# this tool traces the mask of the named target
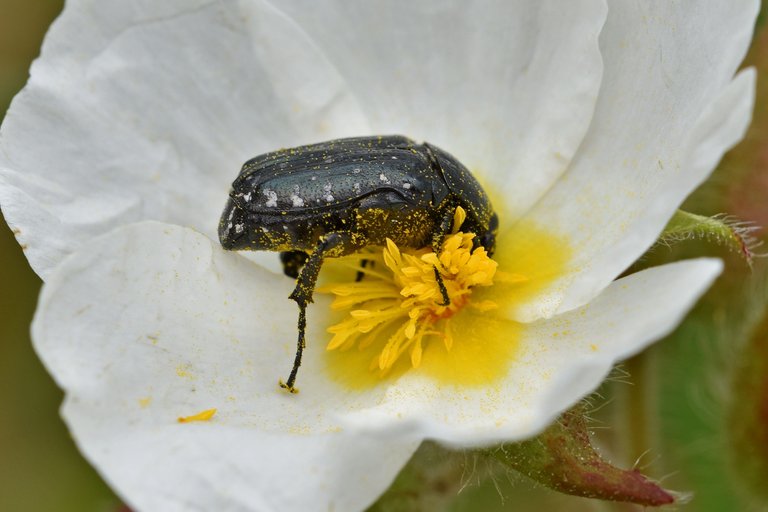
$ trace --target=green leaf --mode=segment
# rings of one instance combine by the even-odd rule
[[[582,406],[578,406],[563,414],[561,418],[536,438],[519,443],[505,445],[487,452],[507,466],[550,488],[564,493],[583,497],[614,501],[629,502],[647,506],[660,506],[680,501],[680,495],[666,490],[637,471],[619,469],[603,459],[592,446]]]
[[[743,222],[726,215],[718,215],[709,217],[678,210],[664,229],[656,244],[670,245],[687,239],[705,239],[730,248],[738,253],[750,264],[755,256],[754,249],[761,245],[752,234],[760,227],[748,222]]]

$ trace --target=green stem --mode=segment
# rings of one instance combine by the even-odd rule
[[[431,442],[424,442],[408,464],[401,472],[393,484],[367,512],[404,512],[418,510],[445,510],[458,494],[462,485],[462,477],[465,471],[466,455],[462,452],[449,450]]]
[[[653,355],[648,351],[644,351],[625,362],[625,366],[631,377],[632,385],[628,386],[624,425],[625,439],[629,440],[624,448],[628,464],[640,460],[647,451],[656,447],[654,441],[655,423],[654,419],[658,410],[654,393],[656,386],[653,369]]]

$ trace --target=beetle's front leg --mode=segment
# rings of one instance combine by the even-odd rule
[[[293,393],[299,392],[294,386],[298,370],[301,364],[303,351],[306,345],[305,339],[306,321],[306,308],[313,300],[313,294],[320,269],[325,257],[338,256],[351,241],[347,235],[336,233],[330,233],[320,239],[315,249],[306,261],[298,276],[296,287],[288,298],[297,302],[299,309],[297,350],[292,369],[286,382],[279,381],[281,387]]]

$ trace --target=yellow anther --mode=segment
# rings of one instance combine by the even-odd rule
[[[370,365],[371,369],[384,376],[404,354],[408,354],[412,368],[419,367],[430,339],[436,338],[445,350],[451,350],[455,339],[450,331],[450,319],[467,305],[482,312],[495,308],[497,304],[487,300],[471,302],[472,287],[493,285],[497,265],[482,247],[473,250],[474,234],[455,232],[445,237],[439,255],[427,249],[412,253],[404,252],[389,238],[383,251],[365,256],[373,264],[359,269],[366,276],[362,281],[333,284],[320,290],[335,295],[333,310],[348,310],[348,317],[327,329],[333,336],[327,346],[327,350],[346,350],[356,345],[362,349],[376,342],[382,343],[381,349]],[[435,274],[436,267],[451,300],[445,305]],[[454,217],[454,226],[457,230],[466,219],[466,213],[458,207]],[[377,272],[367,270],[377,268]]]
[[[466,212],[463,208],[459,206],[455,210],[452,228],[452,234],[456,234],[460,229],[462,225],[466,218]]]

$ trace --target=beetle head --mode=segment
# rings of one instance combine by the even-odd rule
[[[288,227],[284,218],[279,215],[267,215],[254,210],[247,200],[253,195],[233,190],[230,194],[229,199],[221,217],[218,231],[220,243],[224,249],[237,251],[244,250],[262,250],[281,251],[293,248],[294,242],[291,237],[292,232]]]
[[[234,192],[230,192],[229,199],[223,212],[219,224],[218,233],[220,243],[224,249],[231,250],[240,250],[245,249],[248,244],[248,239],[246,225],[246,211],[242,202]]]

